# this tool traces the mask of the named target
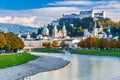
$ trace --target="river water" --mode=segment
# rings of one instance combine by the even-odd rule
[[[27,77],[24,79],[22,80],[120,80],[120,57],[116,57],[104,56],[95,56],[85,55],[69,54],[44,54],[45,55],[57,57],[62,57],[64,59],[69,60],[72,62],[65,67],[57,70],[46,72],[39,73],[32,76]],[[33,53],[35,54],[42,55],[42,54],[37,53]]]

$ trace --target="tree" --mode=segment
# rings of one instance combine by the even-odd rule
[[[44,41],[43,46],[47,47],[51,47],[53,45],[49,42],[45,42]]]
[[[120,35],[117,42],[117,48],[120,48]]]
[[[94,37],[94,43],[93,44],[95,48],[98,48],[99,42],[98,44],[99,39],[96,37]]]
[[[59,41],[55,40],[53,42],[53,47],[58,47],[58,42]]]
[[[66,47],[67,45],[67,44],[63,39],[60,44],[61,47]]]
[[[6,50],[12,50],[23,49],[24,48],[24,44],[22,40],[18,37],[16,36],[11,32],[7,33],[5,33],[5,38],[7,43],[5,47]]]
[[[109,45],[107,44],[109,44],[107,39],[103,38],[101,38],[100,40],[99,38],[99,43],[98,47],[101,48],[109,48]]]
[[[39,28],[37,32],[37,34],[41,34],[42,28]]]
[[[1,31],[0,34],[0,49],[3,49],[6,45],[7,43],[4,35]]]
[[[78,32],[83,32],[83,29],[81,25],[79,28],[78,26]]]
[[[32,38],[36,38],[37,35],[34,31],[31,35]]]
[[[7,33],[6,32],[5,36],[7,43],[8,44],[4,47],[8,50],[11,50],[15,49],[14,43],[16,36],[11,32]]]
[[[109,42],[109,48],[115,48],[113,49],[117,48],[117,41],[113,39],[112,38]]]
[[[22,40],[18,37],[17,36],[14,42],[14,46],[16,47],[13,48],[17,50],[18,49],[23,49],[24,48],[24,44]]]

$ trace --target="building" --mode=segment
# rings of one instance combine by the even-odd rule
[[[93,31],[90,31],[87,29],[84,30],[84,36],[85,38],[89,37],[93,37],[104,38],[111,38],[112,36],[109,31],[109,34],[107,34],[107,33],[103,31],[103,28],[101,24],[99,23],[97,24],[95,20]]]
[[[78,18],[81,19],[90,17],[95,18],[106,18],[105,11],[99,12],[95,12],[95,10],[93,8],[92,10],[86,11],[80,11],[80,13],[79,14],[75,14],[65,15],[62,16],[63,19],[74,18],[74,19]]]
[[[32,39],[30,33],[28,31],[26,38],[28,40]]]
[[[106,18],[105,13],[105,11],[99,12],[95,12],[93,9],[89,11],[80,11],[79,18],[82,19],[87,17],[98,18]]]
[[[79,18],[79,15],[78,14],[74,14],[66,15],[65,16],[64,13],[62,18]]]
[[[18,36],[20,39],[22,35],[20,31],[18,32]]]
[[[55,38],[64,38],[68,35],[67,34],[66,26],[64,24],[62,30],[58,30],[56,25],[55,25],[52,31],[52,37]]]
[[[45,27],[44,27],[41,32],[43,36],[48,36],[49,34],[49,29]]]

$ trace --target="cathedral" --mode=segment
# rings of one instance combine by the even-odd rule
[[[109,38],[113,36],[110,34],[109,35],[104,32],[103,29],[102,25],[99,23],[98,22],[98,26],[95,20],[93,31],[88,31],[88,29],[85,29],[84,32],[84,36],[85,38],[89,37],[93,37],[104,38]]]
[[[66,27],[67,26],[63,25],[62,30],[58,30],[56,25],[55,25],[52,32],[52,37],[55,38],[65,38],[67,36],[67,32]]]

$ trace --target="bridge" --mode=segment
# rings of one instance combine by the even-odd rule
[[[31,52],[35,49],[38,48],[46,48],[43,46],[25,46],[23,49],[23,50]]]

